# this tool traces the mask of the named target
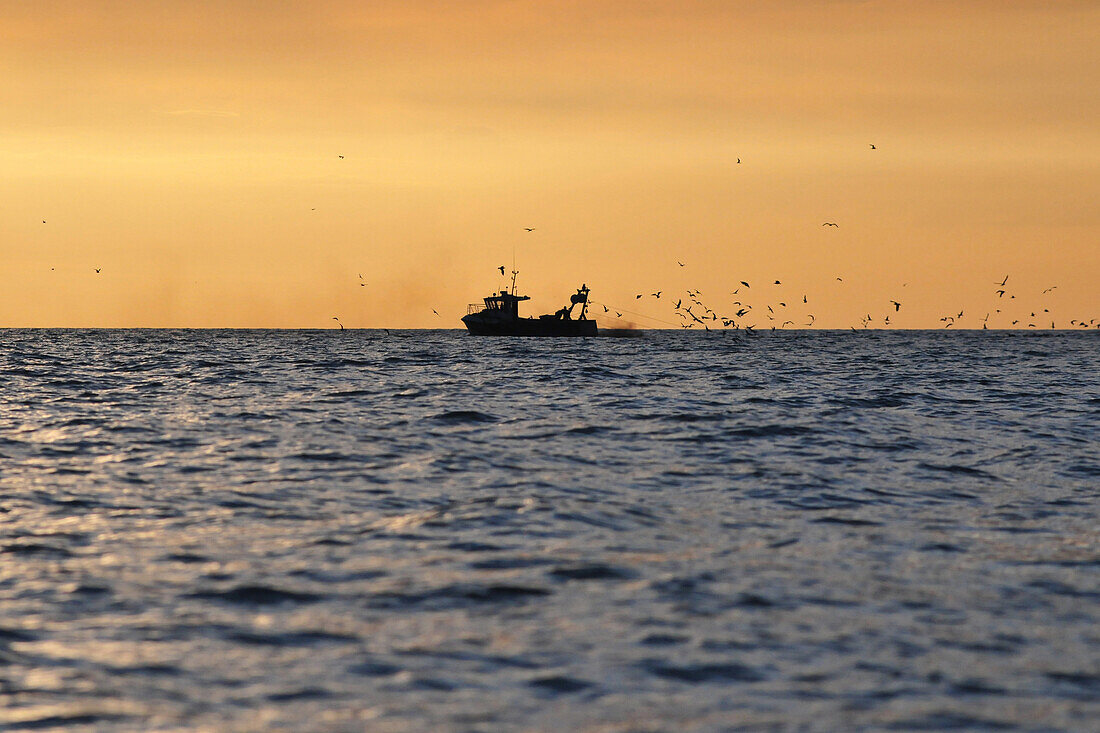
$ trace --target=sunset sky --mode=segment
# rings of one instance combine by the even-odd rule
[[[521,290],[534,296],[527,313],[555,311],[585,281],[594,300],[657,319],[628,316],[641,327],[678,323],[667,297],[700,288],[708,306],[732,314],[731,290],[747,279],[756,308],[784,301],[799,326],[814,312],[817,326],[847,328],[872,314],[872,326],[939,327],[942,315],[966,311],[968,328],[990,312],[990,327],[1100,318],[1100,2],[778,0],[774,2],[517,1],[265,2],[181,0],[0,2],[0,326],[331,327],[334,315],[349,327],[460,327],[465,308],[502,284],[497,266],[518,261]],[[1008,274],[1004,298],[993,293]]]

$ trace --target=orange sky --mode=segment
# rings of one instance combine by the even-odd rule
[[[595,299],[660,320],[630,317],[644,327],[678,322],[666,298],[698,287],[707,305],[732,314],[730,290],[748,279],[756,309],[786,301],[790,320],[843,329],[872,314],[872,326],[937,327],[941,316],[964,310],[971,328],[989,311],[991,326],[1100,318],[1100,9],[1096,2],[786,0],[774,2],[236,2],[232,1],[0,2],[0,326],[330,327],[335,314],[349,327],[458,327],[466,306],[501,284],[497,267],[516,255],[531,313],[553,311],[584,281]],[[992,292],[1010,275],[1004,300]],[[662,301],[633,296],[661,289]]]

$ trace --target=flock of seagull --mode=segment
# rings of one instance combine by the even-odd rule
[[[766,288],[784,285],[777,279],[764,287],[764,303],[759,306],[760,298],[754,296],[755,306],[750,300],[750,293],[761,293],[760,285],[754,291],[749,281],[743,280],[729,294],[730,299],[720,311],[704,302],[701,289],[689,289],[672,304],[673,314],[680,319],[679,326],[684,329],[701,328],[707,331],[720,328],[740,330],[751,333],[763,326],[772,330],[794,327],[813,328],[817,318],[808,308],[795,308],[798,299],[784,296],[781,290],[772,298]],[[1007,274],[992,293],[995,298],[985,316],[976,320],[986,331],[991,321],[1002,327],[1044,328],[1051,311],[1049,307],[1024,310],[1031,315],[1010,320],[1005,308],[995,307],[1017,299],[1017,295],[1009,291]],[[900,312],[903,302],[890,298],[885,314],[876,319],[870,312],[860,318],[859,326],[864,329],[879,323],[887,327],[892,326],[891,316]],[[959,326],[966,317],[965,308],[939,318],[945,329]],[[1100,319],[1083,317],[1069,320],[1070,326],[1076,328],[1100,328]],[[635,300],[646,298],[661,300],[664,290],[635,294]],[[623,318],[623,311],[608,304],[596,303],[608,315],[613,312],[617,318]],[[632,315],[672,325],[644,314],[626,311]],[[1041,291],[1040,296],[1048,295],[1058,288],[1054,285]],[[810,302],[807,294],[802,293],[801,306],[808,306]],[[1049,328],[1057,328],[1057,323],[1051,318]],[[835,277],[835,282],[844,283],[843,277]],[[686,267],[685,263],[677,259],[678,267]],[[671,302],[671,297],[666,295],[665,302]],[[804,317],[807,321],[795,321]],[[859,330],[853,324],[851,330]]]

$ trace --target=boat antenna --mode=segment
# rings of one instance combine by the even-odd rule
[[[512,294],[515,295],[516,293],[515,282],[518,271],[516,268],[515,259],[515,242],[513,239],[512,256],[513,263],[512,266]]]

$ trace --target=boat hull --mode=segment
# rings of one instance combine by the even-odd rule
[[[564,337],[598,336],[598,330],[595,320],[572,320],[523,318],[505,321],[492,321],[480,319],[473,316],[467,316],[462,319],[471,335],[486,336]]]

